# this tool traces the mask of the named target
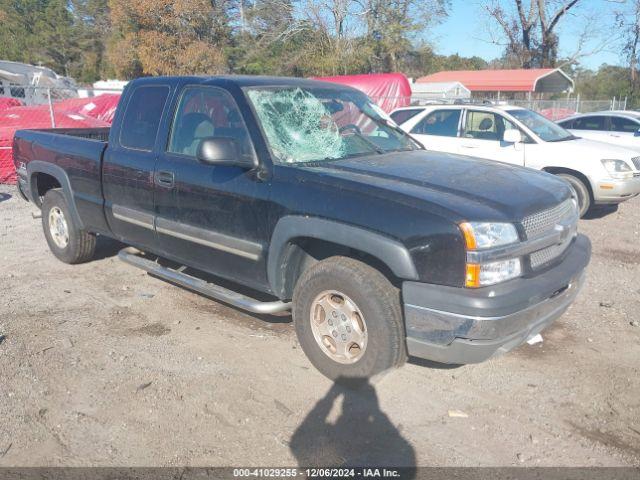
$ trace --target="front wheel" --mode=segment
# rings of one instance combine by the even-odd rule
[[[42,205],[42,223],[45,236],[51,251],[59,260],[69,264],[83,263],[91,259],[95,253],[96,236],[82,230],[76,224],[70,212],[66,199],[60,189],[52,189],[45,194]]]
[[[331,257],[316,264],[305,271],[297,283],[293,298],[294,305],[293,314],[295,329],[303,350],[311,362],[319,371],[332,380],[343,381],[369,378],[392,368],[402,365],[406,359],[405,337],[399,291],[384,275],[377,270],[359,261],[345,257]]]
[[[588,188],[582,180],[573,175],[564,173],[559,173],[557,175],[570,183],[577,195],[578,205],[580,218],[587,214],[587,213],[591,207],[591,196]]]

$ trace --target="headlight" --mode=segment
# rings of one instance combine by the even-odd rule
[[[602,159],[601,162],[612,178],[620,179],[629,178],[633,176],[632,169],[627,162],[622,160],[608,159]]]
[[[460,227],[464,235],[467,248],[471,250],[491,248],[517,242],[519,240],[515,225],[508,223],[488,223],[471,222],[467,223],[462,223]]]
[[[518,233],[514,225],[509,223],[491,223],[470,222],[460,224],[460,228],[463,234],[467,251],[474,251],[483,250],[515,243],[519,241]],[[521,262],[518,257],[499,261],[483,263],[466,263],[466,270],[465,287],[476,288],[496,284],[517,277],[521,275]]]
[[[521,273],[521,262],[519,258],[518,258],[482,264],[473,264],[467,263],[466,268],[466,273],[465,286],[472,288],[476,288],[495,284],[518,277]]]

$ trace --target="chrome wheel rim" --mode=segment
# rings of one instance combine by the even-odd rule
[[[343,364],[351,364],[357,362],[364,354],[366,350],[368,333],[364,317],[355,302],[342,292],[333,291],[324,291],[315,298],[311,305],[310,315],[312,332],[316,342],[325,355],[337,362]]]
[[[64,215],[59,207],[54,207],[50,210],[48,219],[49,221],[49,229],[52,239],[57,246],[62,249],[66,248],[69,242],[68,226]]]

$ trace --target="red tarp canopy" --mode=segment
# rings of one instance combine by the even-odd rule
[[[15,107],[21,106],[24,104],[19,100],[14,98],[0,97],[0,111],[5,110],[5,109]]]
[[[13,162],[12,148],[13,138],[16,131],[22,129],[43,129],[52,128],[51,115],[48,105],[39,105],[24,107],[26,106],[8,108],[0,111],[0,183],[15,183],[16,179],[15,168]],[[71,99],[54,104],[55,128],[97,128],[110,126],[119,96],[109,95],[107,99],[96,97],[88,99]]]
[[[58,102],[54,105],[54,110],[62,112],[75,113],[100,120],[111,124],[120,98],[120,94],[105,94],[96,97],[88,98],[77,98],[69,99]]]
[[[385,74],[369,74],[327,77],[313,77],[314,79],[324,81],[341,84],[353,87],[362,91],[366,94],[380,106],[387,113],[397,108],[410,105],[410,100],[412,92],[410,84],[407,78],[401,73],[387,73]]]

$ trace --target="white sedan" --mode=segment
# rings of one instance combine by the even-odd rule
[[[633,111],[605,111],[575,115],[557,122],[561,126],[577,136],[589,139],[611,143],[617,145],[636,149],[640,152],[640,113]]]
[[[568,131],[535,112],[520,107],[484,105],[430,105],[417,107],[407,107],[393,111],[390,116],[401,128],[423,144],[427,149],[465,155],[533,168],[561,176],[571,183],[577,194],[582,217],[595,204],[618,204],[640,194],[640,154],[633,150],[601,142],[576,137]]]

